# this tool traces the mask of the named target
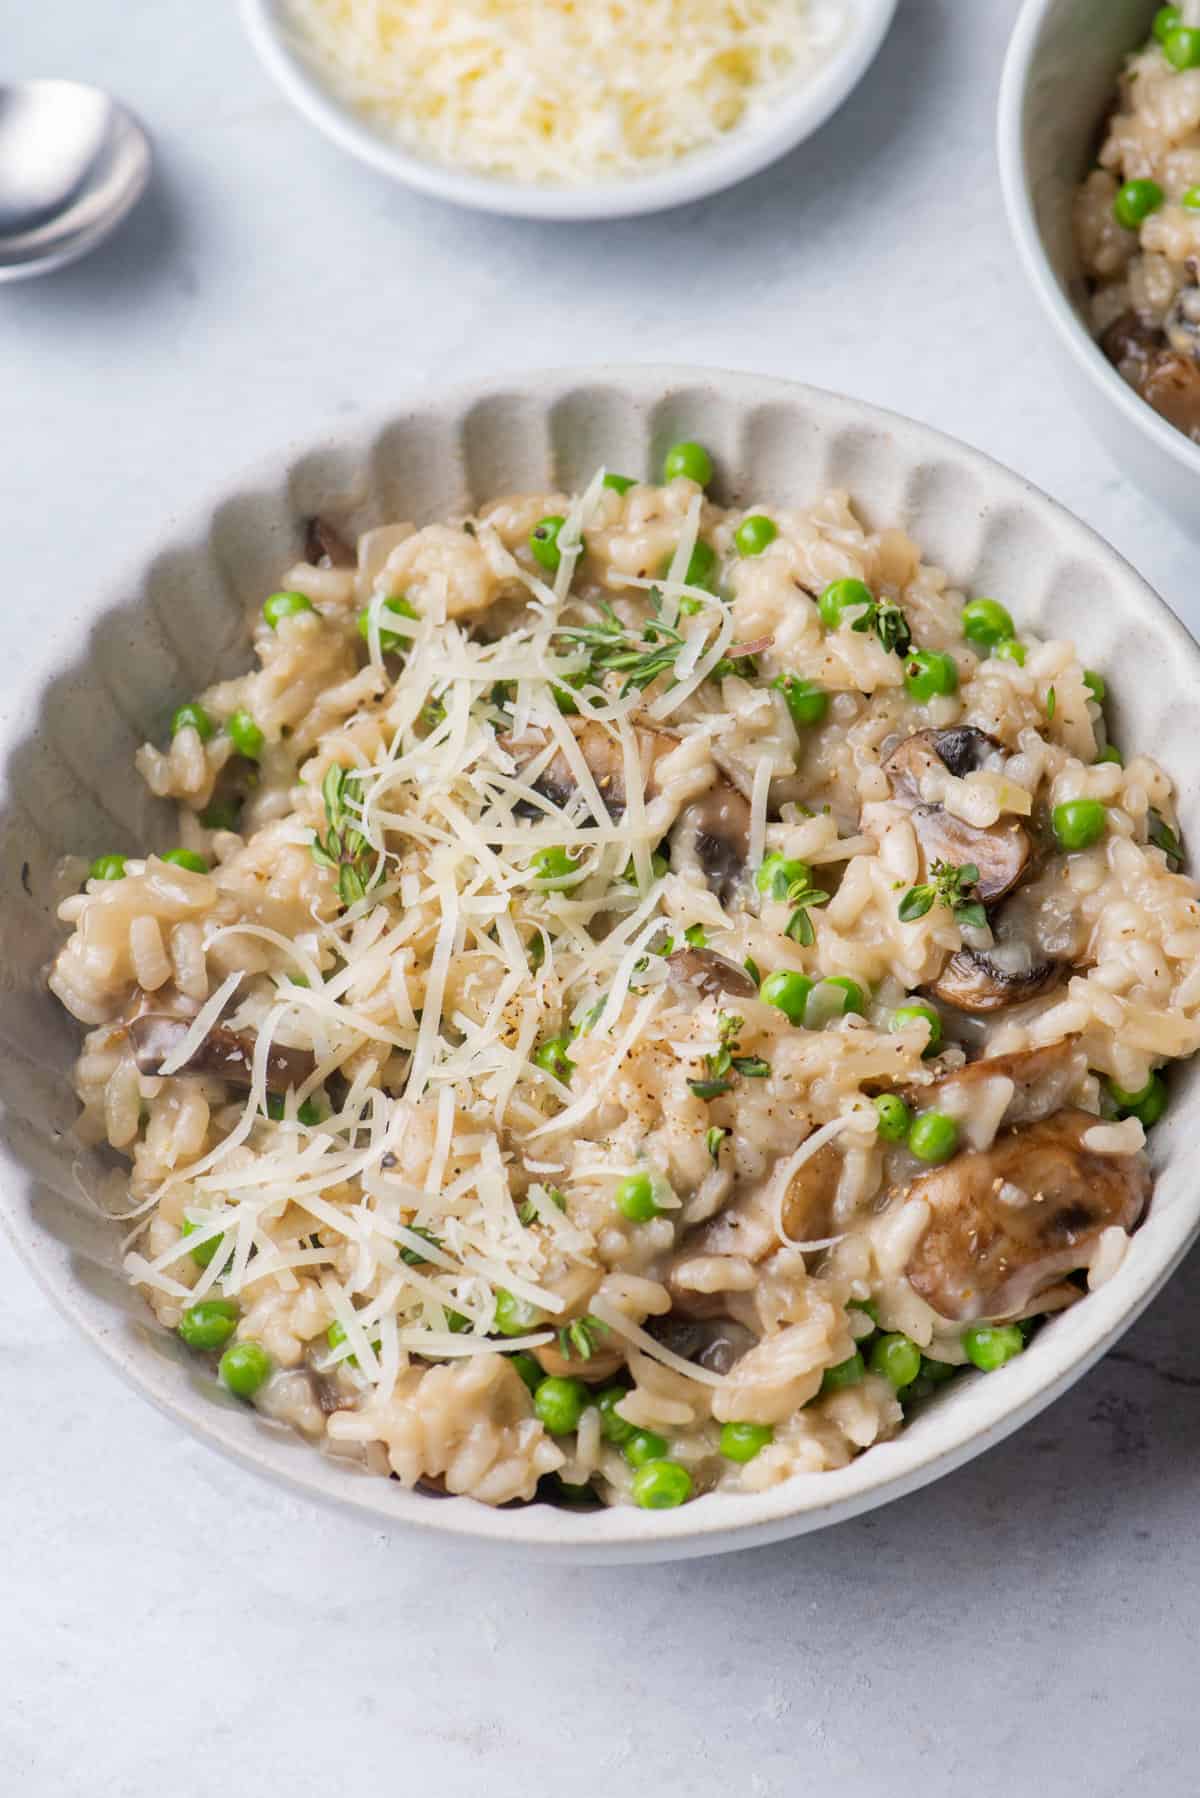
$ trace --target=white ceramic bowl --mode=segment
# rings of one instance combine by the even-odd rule
[[[51,1297],[113,1365],[174,1419],[253,1469],[382,1523],[579,1559],[651,1559],[713,1552],[814,1530],[916,1488],[994,1443],[1044,1406],[1111,1345],[1162,1284],[1198,1231],[1200,1195],[1188,1148],[1200,1129],[1197,1067],[1179,1070],[1168,1116],[1152,1138],[1159,1179],[1151,1211],[1114,1279],[1043,1331],[1027,1353],[997,1373],[955,1381],[897,1437],[836,1472],[802,1476],[761,1495],[710,1494],[674,1512],[622,1508],[582,1515],[541,1506],[495,1511],[465,1499],[435,1500],[323,1456],[222,1393],[207,1370],[154,1321],[118,1271],[121,1227],[102,1220],[85,1197],[105,1159],[79,1150],[65,1134],[77,1110],[67,1079],[79,1032],[45,990],[41,970],[61,938],[50,898],[55,864],[66,851],[129,850],[173,835],[166,810],[156,813],[131,771],[135,746],[161,733],[173,707],[209,682],[249,666],[248,620],[301,547],[303,518],[319,510],[354,530],[394,518],[433,519],[502,491],[580,486],[600,462],[639,475],[656,471],[671,440],[702,438],[719,465],[714,495],[725,502],[801,501],[832,485],[847,487],[869,526],[902,525],[963,588],[1000,595],[1022,625],[1077,638],[1090,664],[1110,674],[1115,735],[1127,747],[1150,745],[1179,780],[1183,829],[1200,836],[1200,783],[1192,750],[1199,650],[1170,612],[1112,550],[1050,500],[980,454],[929,429],[863,403],[761,376],[638,368],[520,376],[406,404],[380,427],[281,461],[200,504],[194,519],[73,616],[53,607],[38,621],[63,672],[0,722],[0,985],[0,1093],[7,1146],[0,1155],[0,1208],[20,1251]]]
[[[875,57],[893,17],[898,0],[845,0],[852,20],[841,45],[812,79],[775,103],[761,122],[732,132],[720,144],[686,158],[668,170],[641,178],[562,188],[493,179],[412,154],[369,123],[324,83],[286,25],[283,0],[241,0],[243,19],[256,50],[289,99],[314,124],[341,147],[391,178],[446,200],[480,210],[544,220],[573,221],[631,216],[670,208],[722,190],[770,165],[816,131],[849,95]]]
[[[1061,371],[1092,429],[1116,462],[1193,533],[1200,530],[1200,447],[1168,423],[1121,378],[1092,337],[1085,316],[1086,295],[1074,245],[1071,216],[1073,192],[1091,166],[1102,121],[1113,103],[1123,57],[1148,38],[1157,0],[1025,0],[1004,65],[998,112],[998,153],[1005,203],[1020,263],[1050,321],[1059,347]]]

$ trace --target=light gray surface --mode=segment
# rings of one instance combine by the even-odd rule
[[[931,1490],[819,1537],[737,1558],[667,1568],[547,1573],[416,1550],[261,1487],[176,1433],[89,1359],[0,1243],[0,1395],[6,1427],[0,1505],[8,1575],[0,1620],[0,1768],[34,1798],[252,1795],[282,1787],[302,1798],[363,1785],[509,1798],[608,1787],[787,1798],[793,1793],[953,1795],[1001,1786],[1053,1798],[1191,1789],[1200,1360],[1192,1318],[1200,1275],[1195,1257],[1115,1355],[1023,1434]],[[441,377],[561,360],[685,359],[777,370],[868,396],[957,433],[1024,470],[1125,550],[1193,626],[1200,620],[1186,541],[1102,461],[1059,395],[1040,321],[1010,262],[993,168],[990,124],[1010,1],[904,0],[893,36],[850,107],[803,152],[751,186],[674,217],[576,230],[483,221],[404,196],[347,164],[295,120],[252,64],[229,10],[172,0],[62,0],[55,8],[0,0],[0,34],[15,75],[51,72],[110,83],[147,119],[159,142],[160,176],[135,220],[88,264],[0,296],[0,390],[4,394],[5,682],[36,673],[38,613],[122,562],[221,473]]]

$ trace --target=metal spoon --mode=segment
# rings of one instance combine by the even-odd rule
[[[125,108],[99,89],[67,80],[37,80],[0,86],[0,282],[32,276],[71,262],[97,246],[133,208],[146,186],[152,156],[145,133]]]

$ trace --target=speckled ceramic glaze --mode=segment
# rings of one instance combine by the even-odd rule
[[[1115,460],[1193,534],[1200,533],[1200,446],[1165,420],[1121,378],[1092,337],[1085,313],[1086,294],[1073,238],[1072,207],[1074,192],[1092,164],[1104,117],[1113,105],[1123,57],[1146,41],[1157,6],[1153,0],[1026,0],[1010,43],[1001,86],[998,121],[998,151],[1003,191],[1018,259],[1055,333],[1062,375],[1089,426]]]
[[[1043,1329],[1028,1353],[994,1374],[956,1380],[899,1435],[839,1471],[800,1476],[761,1495],[712,1494],[676,1511],[573,1513],[540,1506],[495,1511],[464,1499],[436,1500],[330,1460],[221,1392],[207,1369],[158,1326],[120,1273],[121,1225],[102,1219],[87,1196],[105,1162],[68,1135],[76,1107],[68,1079],[79,1031],[45,989],[42,969],[60,941],[52,894],[54,867],[63,853],[126,850],[169,837],[169,814],[146,796],[131,767],[137,744],[160,736],[174,706],[210,682],[249,665],[249,619],[300,551],[304,516],[325,511],[359,528],[406,517],[423,523],[505,491],[580,486],[599,463],[648,476],[673,439],[704,439],[719,465],[713,495],[723,503],[801,503],[829,486],[847,487],[867,524],[903,526],[959,586],[1000,596],[1022,627],[1075,639],[1108,678],[1115,739],[1154,752],[1177,780],[1184,833],[1200,836],[1200,781],[1192,748],[1200,651],[1170,612],[1110,547],[1017,476],[939,433],[863,403],[765,377],[650,367],[522,376],[424,399],[345,441],[317,446],[215,495],[113,587],[95,594],[90,635],[71,637],[60,676],[1,720],[0,901],[0,1096],[5,1122],[0,1207],[19,1249],[48,1293],[107,1359],[166,1413],[252,1469],[373,1520],[570,1559],[636,1560],[718,1552],[820,1528],[918,1487],[997,1441],[1059,1394],[1111,1345],[1156,1292],[1198,1232],[1200,1190],[1183,1149],[1200,1126],[1200,1096],[1194,1066],[1173,1077],[1171,1112],[1152,1138],[1158,1181],[1151,1212],[1113,1281]]]

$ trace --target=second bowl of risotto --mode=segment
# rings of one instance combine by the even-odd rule
[[[1200,3],[1156,7],[1147,0],[1118,0],[1099,9],[1076,0],[1026,0],[1006,60],[999,107],[998,146],[1005,199],[1018,255],[1056,334],[1064,377],[1113,457],[1194,532],[1200,512],[1200,311],[1195,302],[1200,274]]]
[[[350,448],[318,452],[213,510],[193,544],[156,560],[135,610],[102,616],[89,651],[91,769],[112,769],[106,813],[60,778],[82,753],[53,693],[42,700],[40,734],[11,746],[7,841],[21,850],[5,938],[20,943],[7,1079],[16,1235],[54,1293],[152,1397],[245,1461],[376,1515],[486,1539],[600,1555],[696,1552],[812,1527],[928,1479],[1015,1425],[1087,1365],[1147,1300],[1195,1232],[1197,1203],[1172,1148],[1196,1103],[1188,1059],[1200,1042],[1200,904],[1184,867],[1186,686],[1197,652],[1172,618],[1098,540],[981,457],[868,407],[763,380],[640,373],[454,395]],[[1109,661],[1130,610],[1180,700]],[[146,637],[150,617],[170,617],[171,662]]]

